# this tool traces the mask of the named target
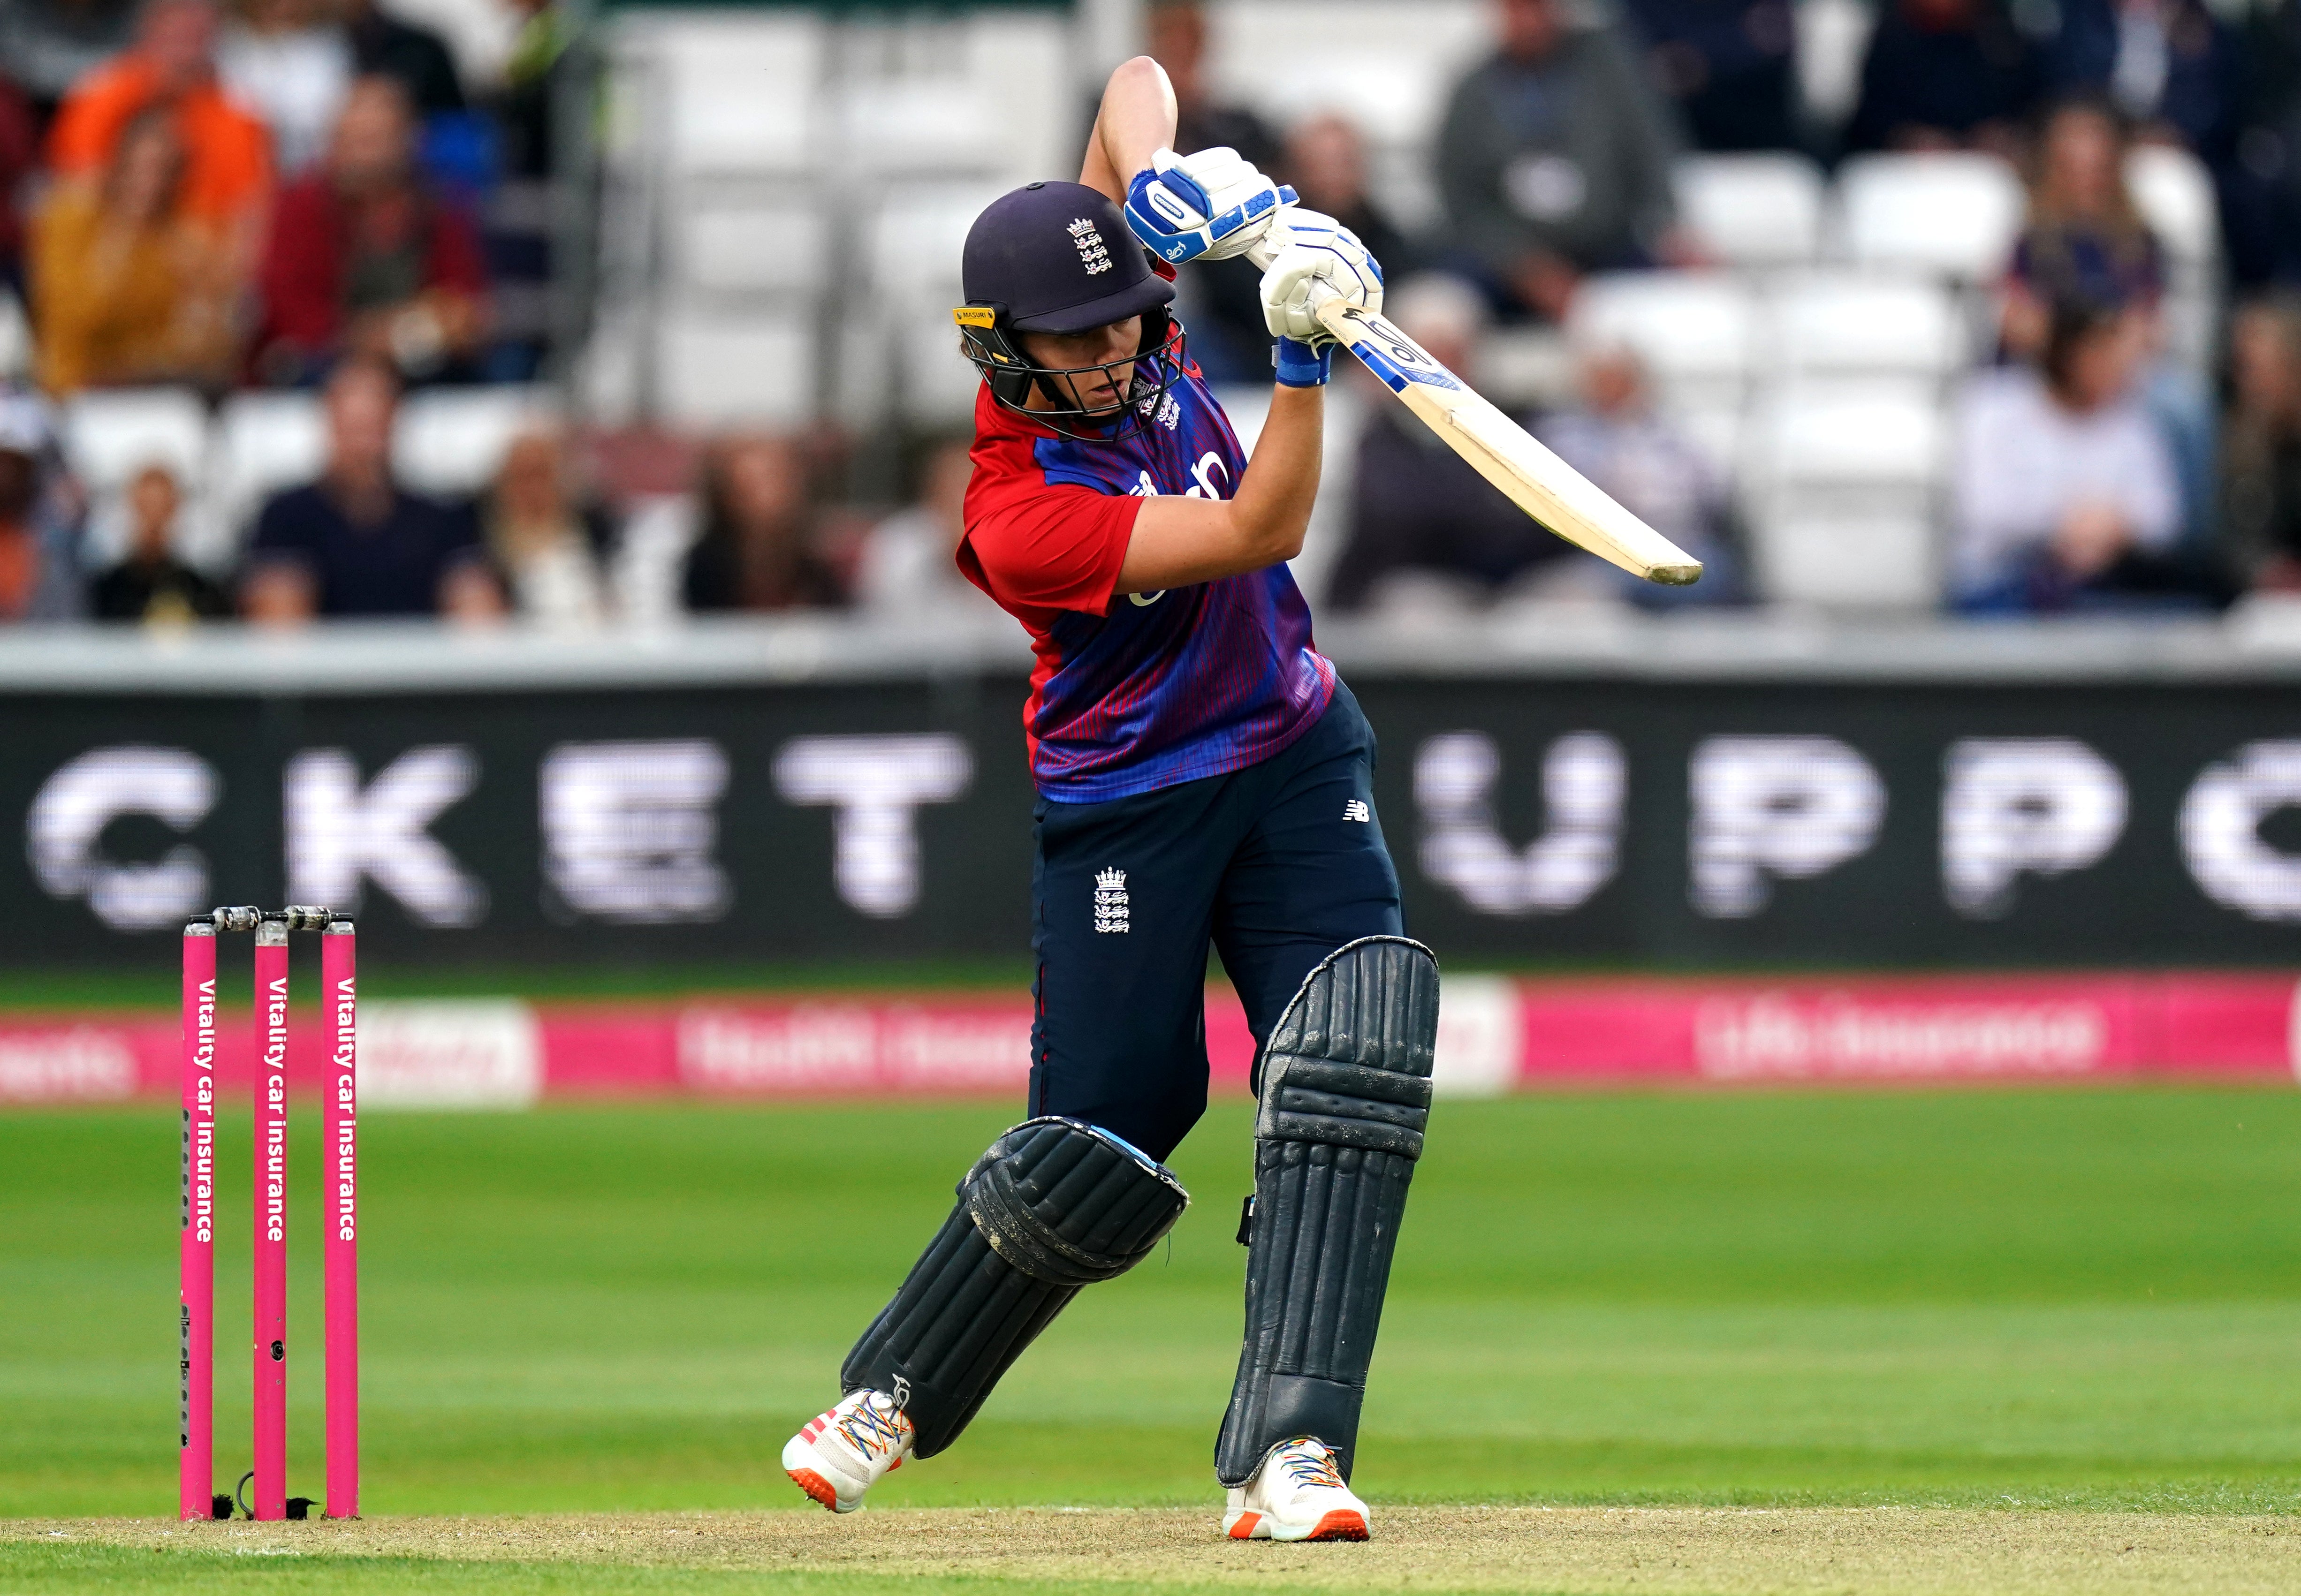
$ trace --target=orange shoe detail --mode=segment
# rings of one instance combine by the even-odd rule
[[[1366,1519],[1355,1510],[1337,1509],[1325,1515],[1306,1540],[1312,1542],[1341,1541],[1352,1542],[1365,1542],[1369,1538]]]
[[[1259,1523],[1261,1516],[1256,1512],[1243,1513],[1228,1532],[1230,1538],[1243,1540],[1251,1539],[1254,1530]]]
[[[810,1469],[786,1470],[789,1477],[808,1496],[826,1508],[835,1511],[837,1500],[834,1488],[816,1472]]]

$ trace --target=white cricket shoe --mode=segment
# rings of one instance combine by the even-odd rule
[[[1267,1539],[1282,1542],[1365,1541],[1368,1538],[1368,1509],[1339,1476],[1330,1448],[1314,1438],[1298,1437],[1274,1447],[1253,1478],[1243,1488],[1230,1488],[1224,1526],[1226,1534],[1233,1539]]]
[[[807,1494],[836,1514],[858,1510],[868,1488],[910,1458],[915,1426],[893,1399],[879,1391],[856,1391],[805,1426],[784,1447],[782,1460],[788,1475]]]

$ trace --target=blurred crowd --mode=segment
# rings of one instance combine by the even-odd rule
[[[1800,87],[1798,19],[1787,0],[1623,0],[1611,19],[1565,0],[1493,0],[1496,50],[1453,84],[1435,142],[1434,173],[1443,212],[1420,237],[1403,236],[1367,195],[1365,161],[1346,122],[1317,117],[1278,137],[1247,106],[1219,104],[1200,72],[1210,15],[1195,4],[1155,5],[1153,36],[1196,137],[1238,145],[1360,231],[1390,266],[1394,320],[1471,369],[1488,324],[1569,325],[1583,284],[1602,273],[1715,266],[1681,216],[1673,171],[1688,153],[1795,152],[1826,169],[1866,153],[1980,151],[2009,162],[2027,186],[2027,213],[1991,298],[1996,347],[1952,397],[1946,604],[1968,614],[2214,608],[2251,589],[2295,589],[2301,565],[2301,0],[1876,0],[1850,115],[1819,118]],[[1377,599],[1385,583],[1438,576],[1473,594],[1556,590],[1560,552],[1477,490],[1470,472],[1392,414],[1376,414],[1360,445],[1359,486],[1329,601],[1344,608]],[[1689,594],[1619,586],[1619,596],[1653,604],[1738,602],[1752,595],[1730,473],[1673,422],[1627,347],[1579,346],[1578,402],[1527,420],[1551,446],[1662,531],[1710,560],[1712,574]],[[2128,191],[2128,154],[2143,144],[2185,150],[2209,175],[2230,315],[2208,373],[2167,354],[2167,255]],[[1208,298],[1218,331],[1196,345],[1211,368],[1243,374],[1259,338],[1243,272]]]
[[[0,288],[29,322],[32,389],[9,394],[0,433],[0,618],[250,615],[498,610],[529,590],[535,549],[535,446],[514,455],[484,506],[433,505],[395,485],[389,459],[392,407],[402,385],[519,380],[534,376],[547,328],[548,238],[526,206],[498,203],[548,184],[553,170],[550,102],[566,31],[550,0],[506,0],[513,48],[483,84],[468,86],[450,44],[435,29],[361,0],[0,0]],[[188,487],[157,461],[135,472],[109,509],[127,522],[125,563],[89,571],[81,533],[98,508],[63,467],[54,406],[93,389],[180,386],[213,399],[240,389],[325,389],[331,460],[322,480],[265,506],[243,563],[222,572],[197,570],[174,550]]]
[[[518,0],[518,41],[500,78],[471,86],[440,37],[369,0],[0,0],[0,275],[29,311],[37,386],[0,401],[0,617],[255,618],[424,614],[584,624],[689,611],[854,609],[900,620],[982,610],[950,561],[968,470],[964,439],[911,436],[858,470],[858,442],[825,425],[795,435],[601,438],[556,426],[522,431],[481,493],[458,504],[410,491],[394,459],[394,410],[408,387],[531,378],[539,344],[502,313],[510,280],[549,272],[489,224],[495,196],[552,172],[549,102],[566,26],[547,0]],[[2248,591],[2301,588],[2301,0],[1879,0],[1846,114],[1817,117],[1799,79],[1799,29],[1790,0],[1492,0],[1494,49],[1453,83],[1430,146],[1436,221],[1409,229],[1374,197],[1360,130],[1332,111],[1284,121],[1218,93],[1209,64],[1221,7],[1150,0],[1148,44],[1176,83],[1184,148],[1230,144],[1358,231],[1388,268],[1391,315],[1449,363],[1474,373],[1489,338],[1569,322],[1585,284],[1603,274],[1713,265],[1682,215],[1672,173],[1689,152],[1792,151],[1826,168],[1870,151],[1982,150],[2012,163],[2027,186],[2027,215],[1991,297],[1995,346],[1952,397],[1948,605],[1975,614],[2217,607]],[[1394,405],[1368,405],[1322,597],[1335,610],[1381,607],[1428,588],[1470,605],[1531,594],[1704,605],[1755,599],[1734,472],[1679,424],[1632,349],[1577,345],[1572,396],[1525,418],[1549,446],[1711,565],[1711,578],[1683,595],[1617,582],[1527,522]],[[95,508],[62,462],[54,404],[90,389],[155,384],[311,390],[323,397],[329,457],[321,476],[264,502],[227,568],[197,568],[178,551],[188,485],[154,464],[117,492],[120,562],[93,570],[82,535]],[[2126,155],[2147,143],[2181,147],[2211,175],[2229,306],[2209,371],[2167,354],[2167,255],[2127,189]],[[1217,382],[1267,380],[1268,348],[1249,266],[1200,269],[1185,308],[1194,355]]]
[[[180,381],[213,393],[238,385],[310,385],[346,356],[386,361],[409,380],[514,379],[531,373],[535,351],[524,327],[506,337],[491,313],[497,279],[535,274],[518,238],[489,235],[489,205],[505,185],[548,176],[548,49],[515,54],[481,100],[467,96],[450,47],[437,33],[359,0],[4,0],[0,27],[0,275],[29,313],[39,386],[59,398],[90,388]],[[557,23],[535,0],[515,0],[526,28],[548,35]]]
[[[443,497],[410,489],[399,469],[402,379],[388,362],[355,355],[334,363],[318,389],[325,448],[316,476],[265,497],[226,570],[207,571],[181,553],[190,495],[177,471],[157,459],[130,472],[110,507],[95,506],[63,460],[48,405],[31,394],[0,397],[0,618],[20,621],[98,620],[169,626],[236,614],[260,624],[291,627],[318,619],[436,617],[472,626],[520,618],[548,628],[577,631],[698,614],[861,608],[892,624],[930,624],[999,613],[960,577],[952,560],[969,472],[968,439],[930,437],[908,451],[900,473],[916,490],[907,507],[880,518],[840,505],[828,485],[848,479],[847,441],[832,428],[803,435],[734,431],[701,442],[650,432],[591,436],[542,419],[512,432],[491,478],[476,495]],[[120,558],[91,569],[83,554],[108,507]]]

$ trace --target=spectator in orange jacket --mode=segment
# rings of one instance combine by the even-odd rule
[[[213,224],[241,224],[259,211],[271,186],[270,137],[259,119],[230,100],[216,82],[213,63],[216,13],[211,0],[152,0],[138,21],[135,46],[86,77],[65,99],[49,132],[48,162],[60,178],[88,177],[108,166],[122,131],[142,113],[158,104],[172,107],[187,162],[180,197],[187,212]]]

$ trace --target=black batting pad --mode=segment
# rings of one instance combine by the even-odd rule
[[[1188,1196],[1171,1173],[1111,1134],[1074,1120],[1046,1116],[1019,1124],[995,1141],[958,1187],[958,1201],[893,1299],[859,1340],[841,1370],[844,1391],[870,1388],[893,1396],[915,1425],[914,1456],[929,1458],[955,1441],[1009,1366],[1084,1285],[1121,1274],[1153,1249],[1188,1205]]]
[[[1343,1477],[1349,1478],[1368,1370],[1408,1189],[1427,1120],[1440,982],[1430,950],[1405,938],[1375,937],[1347,944],[1313,970],[1275,1028],[1259,1066],[1255,1194],[1249,1217],[1245,1331],[1236,1383],[1216,1447],[1216,1474],[1226,1486],[1247,1483],[1273,1444],[1312,1434],[1332,1448]]]

